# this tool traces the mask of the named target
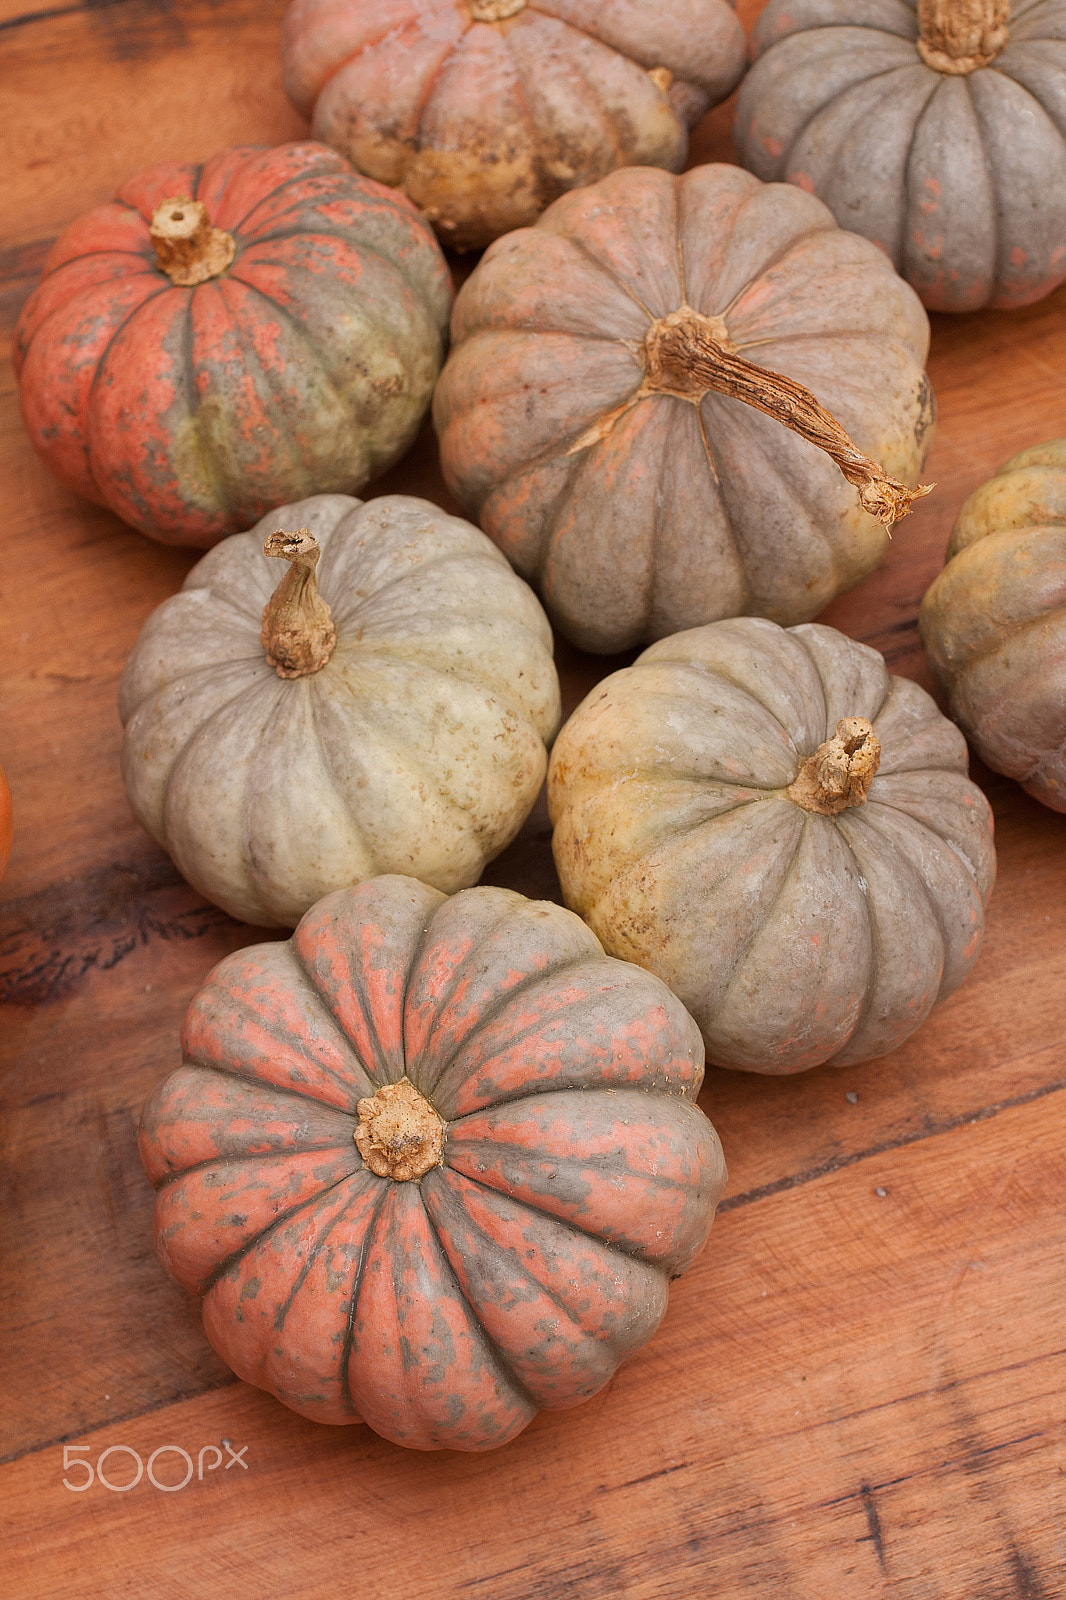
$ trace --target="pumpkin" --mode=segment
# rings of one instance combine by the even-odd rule
[[[766,186],[736,167],[711,164],[678,177],[650,169],[629,169],[555,202],[533,228],[511,234],[490,247],[456,299],[452,349],[433,400],[445,479],[522,575],[538,586],[558,630],[586,650],[610,654],[724,616],[757,612],[785,624],[808,619],[871,571],[886,549],[886,527],[915,497],[862,450],[913,486],[930,439],[932,398],[923,370],[929,323],[915,295],[869,243],[839,229],[821,203],[788,186]]]
[[[285,18],[283,39],[284,87],[315,133],[371,176],[403,190],[432,222],[445,242],[461,249],[481,246],[511,229],[532,223],[550,201],[623,165],[648,165],[678,170],[685,160],[689,127],[732,90],[744,70],[745,46],[742,30],[727,0],[676,0],[667,8],[621,0],[387,0],[295,0]]]
[[[1066,811],[1066,439],[1058,439],[1020,452],[967,499],[960,512],[948,546],[947,564],[923,598],[918,623],[933,672],[948,699],[951,712],[983,760],[994,769],[1018,780],[1030,795],[1055,810]]]
[[[0,878],[5,872],[10,856],[13,834],[13,816],[10,790],[3,769],[0,767]]]
[[[786,179],[821,197],[843,225],[876,242],[930,308],[949,311],[1025,305],[1046,295],[1066,278],[1066,6],[1062,0],[1030,0],[1011,11],[1009,0],[829,0],[827,0],[771,0],[754,25],[751,44],[756,59],[738,97],[734,135],[741,162],[765,180]]]
[[[302,142],[271,149],[226,149],[203,166],[167,163],[142,170],[124,186],[115,202],[87,212],[61,235],[19,320],[15,348],[23,417],[34,445],[61,481],[161,542],[206,547],[249,525],[276,504],[318,492],[356,490],[398,458],[414,440],[440,367],[451,298],[450,276],[434,236],[405,198],[355,174],[343,158],[319,143]]]
[[[699,1031],[665,986],[632,966],[610,960],[582,922],[560,907],[496,888],[469,889],[450,899],[408,877],[385,876],[326,897],[304,917],[291,940],[238,951],[214,969],[185,1016],[182,1065],[152,1094],[141,1119],[140,1156],[157,1192],[154,1236],[164,1264],[185,1288],[203,1293],[206,1336],[235,1372],[307,1417],[332,1424],[367,1422],[387,1439],[416,1448],[486,1450],[513,1438],[540,1408],[573,1406],[603,1387],[625,1355],[652,1335],[666,1307],[668,1280],[684,1271],[703,1246],[726,1175],[717,1135],[694,1103],[704,1069]]]
[[[919,1026],[937,1000],[959,985],[977,956],[995,865],[990,807],[968,776],[965,740],[917,684],[888,674],[880,654],[822,625],[800,625],[787,631],[764,619],[745,618],[708,625],[659,642],[592,691],[558,735],[548,775],[554,852],[566,903],[586,919],[610,953],[639,963],[665,980],[699,1022],[712,1063],[766,1074],[798,1072],[825,1062],[845,1066],[890,1052]]]
[[[120,690],[123,777],[134,811],[194,887],[234,916],[255,924],[292,926],[321,895],[383,871],[408,871],[448,893],[470,884],[517,832],[540,790],[546,766],[545,743],[559,723],[559,693],[547,620],[532,594],[480,531],[413,496],[386,496],[365,504],[346,496],[322,495],[272,512],[252,531],[223,541],[191,570],[180,592],[153,611],[126,666]],[[277,559],[290,563],[275,591]]]

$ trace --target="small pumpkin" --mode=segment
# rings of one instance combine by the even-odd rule
[[[765,180],[787,179],[824,199],[841,224],[876,242],[930,308],[951,311],[1020,306],[1042,298],[1066,278],[1066,4],[1061,0],[1030,0],[1011,9],[1010,0],[873,0],[770,0],[751,33],[754,63],[738,97],[734,135],[741,162]]]
[[[768,620],[726,620],[661,641],[593,690],[560,732],[549,769],[549,808],[555,827],[553,848],[566,903],[585,918],[609,951],[663,977],[697,1020],[714,1064],[765,1073],[793,1073],[826,1062],[842,1066],[886,1054],[917,1029],[937,1000],[959,985],[977,956],[995,865],[990,807],[968,777],[965,740],[917,684],[888,674],[880,654],[821,624],[783,630]]]
[[[382,877],[325,898],[306,915],[290,941],[242,949],[215,968],[185,1016],[182,1065],[152,1094],[141,1119],[140,1156],[157,1191],[154,1238],[166,1268],[188,1289],[202,1293],[206,1336],[234,1371],[306,1417],[332,1424],[367,1422],[386,1438],[417,1449],[487,1450],[514,1438],[540,1407],[572,1407],[602,1387],[625,1356],[651,1336],[665,1311],[668,1280],[684,1271],[703,1245],[727,1176],[715,1130],[693,1103],[704,1071],[698,1030],[664,984],[605,955],[589,929],[563,908],[495,888],[471,889],[449,899],[408,877]]]
[[[1027,793],[1053,809],[1066,812],[1066,439],[1057,439],[1020,452],[969,497],[961,509],[947,550],[947,564],[925,595],[919,614],[920,630],[934,675],[949,701],[949,709],[983,760],[993,769],[1019,781]]]
[[[726,0],[672,0],[671,6],[634,5],[628,0],[389,0],[383,11],[381,0],[294,0],[284,20],[283,53],[285,90],[316,133],[371,176],[402,190],[421,208],[446,243],[461,249],[479,247],[513,228],[528,225],[558,194],[598,179],[620,165],[651,165],[678,170],[684,162],[690,126],[732,91],[745,66],[744,31]]]
[[[202,166],[166,162],[135,174],[112,203],[87,212],[60,236],[17,323],[15,354],[23,416],[33,444],[62,482],[163,543],[208,547],[280,503],[321,491],[353,492],[403,454],[416,435],[440,368],[451,301],[451,277],[432,233],[404,197],[355,174],[344,159],[320,143],[301,142],[270,149],[227,149]]]
[[[627,169],[555,202],[533,228],[511,234],[492,245],[458,295],[452,326],[453,346],[433,399],[445,479],[519,571],[539,588],[557,628],[584,649],[608,654],[720,617],[757,612],[785,624],[808,619],[877,566],[887,545],[886,526],[907,510],[931,434],[932,398],[923,370],[929,323],[916,297],[871,244],[839,229],[822,203],[786,185],[764,185],[736,167],[713,164],[676,176],[649,169]]]
[[[383,871],[407,871],[447,892],[469,885],[517,832],[540,790],[560,707],[550,628],[534,596],[480,531],[416,497],[386,496],[365,504],[347,496],[323,495],[273,511],[253,530],[224,541],[192,568],[180,592],[153,611],[127,664],[120,689],[123,776],[134,811],[196,889],[234,916],[259,925],[293,925],[322,894]],[[277,559],[290,563],[275,591]]]

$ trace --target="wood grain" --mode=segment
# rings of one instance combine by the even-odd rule
[[[204,1341],[197,1308],[165,1277],[149,1246],[152,1195],[135,1159],[140,1103],[176,1060],[180,1015],[213,962],[259,936],[198,899],[132,818],[120,786],[115,691],[124,660],[148,612],[177,587],[196,554],[155,546],[54,484],[25,442],[7,361],[0,376],[0,462],[14,514],[0,586],[3,635],[0,753],[16,803],[16,846],[0,894],[5,1292],[0,1321],[7,1400],[0,1443],[6,1588],[20,1597],[332,1596],[337,1593],[515,1600],[744,1596],[746,1600],[1055,1600],[1066,1591],[1066,1306],[1061,1215],[1066,1183],[1066,822],[974,764],[996,812],[1000,872],[976,971],[905,1047],[879,1063],[777,1081],[713,1071],[702,1096],[731,1161],[730,1190],[706,1254],[677,1285],[661,1332],[588,1406],[539,1418],[515,1443],[488,1458],[404,1453],[362,1429],[318,1429],[233,1379]],[[276,45],[283,0],[97,0],[33,9],[0,2],[0,113],[7,138],[0,320],[8,336],[56,231],[148,160],[203,157],[227,142],[274,142],[306,131],[281,94]],[[1066,432],[1066,289],[1027,311],[935,319],[930,369],[940,414],[928,475],[939,487],[895,532],[886,564],[824,619],[885,651],[892,668],[931,686],[914,622],[963,497],[1018,448]],[[63,1447],[197,1450],[225,1438],[248,1449],[246,1466],[219,1467],[179,1492],[63,1488]],[[485,880],[557,898],[544,801]],[[375,490],[419,493],[450,508],[430,431]],[[618,663],[558,648],[567,710]],[[692,160],[731,159],[728,106],[698,129]],[[118,1484],[132,1457],[109,1458]]]

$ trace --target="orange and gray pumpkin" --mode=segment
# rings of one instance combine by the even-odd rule
[[[1060,0],[1023,0],[1012,9],[1006,0],[901,0],[771,0],[753,27],[755,62],[740,91],[734,134],[741,161],[764,180],[788,179],[824,199],[841,223],[877,243],[931,309],[954,311],[1025,305],[1047,294],[1066,278],[1066,5]]]
[[[764,1073],[793,1073],[826,1062],[842,1066],[890,1052],[919,1026],[937,1000],[961,983],[977,955],[995,865],[990,807],[967,775],[966,741],[916,683],[889,675],[879,653],[816,623],[785,630],[763,619],[735,619],[664,639],[593,690],[558,735],[548,774],[555,856],[566,902],[586,919],[610,953],[636,962],[664,978],[700,1024],[712,1063]]]
[[[224,541],[193,567],[180,592],[152,613],[128,662],[120,689],[124,779],[136,815],[197,889],[238,919],[292,927],[322,894],[384,871],[409,872],[447,892],[475,883],[485,865],[517,832],[540,790],[560,707],[550,628],[533,594],[480,531],[413,496],[386,496],[365,504],[345,496],[325,495],[276,510],[252,531]],[[276,591],[279,563],[263,554],[267,534],[272,554],[292,562]]]
[[[923,599],[918,622],[933,672],[947,696],[950,710],[983,760],[994,769],[1019,781],[1027,792],[1054,810],[1066,811],[1066,438],[1021,451],[970,497],[961,509],[948,548],[948,562]]]
[[[726,1177],[716,1132],[694,1103],[704,1070],[700,1034],[680,1004],[653,976],[606,957],[588,928],[560,907],[494,888],[468,890],[449,899],[407,877],[383,877],[327,897],[306,915],[290,941],[242,949],[215,968],[184,1018],[183,1065],[154,1092],[143,1112],[141,1158],[156,1188],[155,1238],[164,1263],[184,1287],[203,1294],[206,1335],[235,1372],[308,1418],[334,1424],[366,1422],[389,1439],[418,1449],[488,1450],[513,1438],[540,1408],[572,1407],[600,1389],[626,1355],[650,1337],[665,1311],[668,1281],[685,1270],[704,1244]]]
[[[297,108],[311,119],[314,133],[346,155],[360,170],[407,193],[448,243],[462,249],[482,246],[506,231],[531,223],[560,193],[597,180],[621,165],[648,165],[678,170],[685,160],[690,125],[730,93],[744,70],[744,32],[726,0],[672,0],[668,6],[633,0],[295,0],[285,19],[283,45],[285,87]]]
[[[202,166],[171,163],[146,168],[127,182],[115,202],[90,211],[62,233],[17,324],[16,359],[24,421],[36,448],[64,483],[161,542],[205,547],[253,522],[274,504],[322,491],[353,492],[397,459],[415,438],[441,364],[451,299],[451,278],[434,236],[404,197],[362,177],[326,146],[306,141],[268,149],[227,149]]]
[[[788,624],[809,618],[875,568],[887,546],[885,523],[901,512],[863,509],[853,464],[865,453],[913,486],[931,437],[932,397],[923,372],[929,324],[918,299],[874,246],[836,226],[826,206],[788,185],[765,185],[737,167],[712,164],[677,177],[652,169],[628,169],[554,203],[536,225],[495,242],[460,292],[452,321],[453,347],[433,399],[445,480],[523,575],[537,585],[559,630],[585,649],[609,654],[720,617],[756,612]],[[766,413],[776,396],[776,415],[821,412],[818,426],[803,438]],[[832,458],[809,440],[834,421],[842,444]]]

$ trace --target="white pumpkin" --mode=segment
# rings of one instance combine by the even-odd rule
[[[387,495],[368,503],[331,493],[280,507],[249,531],[222,541],[191,570],[181,590],[152,613],[127,664],[120,691],[124,780],[133,810],[195,888],[236,917],[260,925],[292,926],[321,895],[379,873],[407,873],[447,893],[475,883],[486,865],[515,836],[539,792],[560,707],[550,628],[538,601],[483,533],[420,498]],[[279,585],[278,565],[263,550],[271,534],[274,553],[293,560]]]

